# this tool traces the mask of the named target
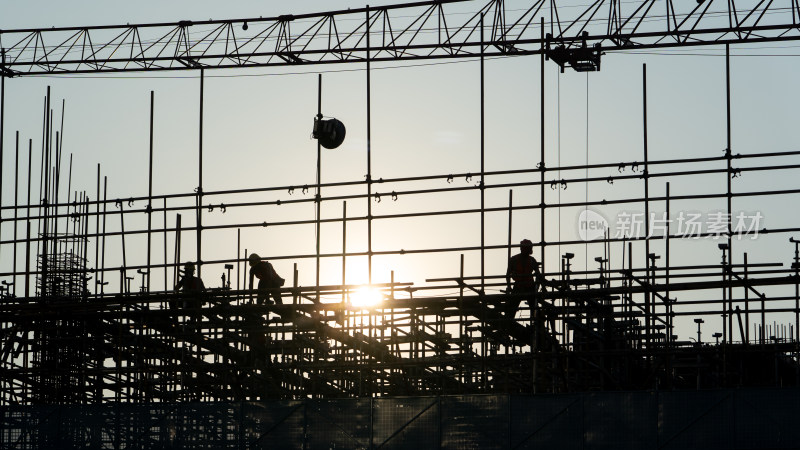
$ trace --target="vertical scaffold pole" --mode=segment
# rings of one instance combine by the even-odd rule
[[[101,295],[104,295],[105,277],[105,255],[106,233],[107,209],[107,176],[103,176],[103,203],[102,226],[102,247],[100,257],[100,278],[101,280],[100,285]],[[120,287],[120,292],[122,292],[122,287]]]
[[[148,179],[147,222],[147,253],[146,284],[146,289],[148,293],[151,287],[150,283],[151,261],[152,226],[152,214],[153,176],[153,147],[154,125],[154,91],[151,91],[150,100],[149,144],[149,156]]]
[[[367,227],[368,231],[367,242],[368,249],[367,253],[368,259],[368,283],[372,284],[372,212],[371,199],[372,195],[371,156],[371,94],[370,37],[370,9],[368,4],[366,10],[366,74],[367,80],[366,84],[367,104],[367,112],[366,116],[367,124],[367,172],[366,179],[368,192],[367,199]]]
[[[164,290],[165,292],[169,290],[168,285],[168,228],[167,205],[167,200],[166,195],[163,199],[163,255],[164,269],[163,273],[164,279]]]
[[[664,283],[665,287],[665,299],[667,303],[666,309],[667,315],[667,340],[668,348],[671,348],[672,344],[673,326],[672,303],[670,299],[670,237],[671,225],[670,216],[670,183],[666,182],[666,222],[665,245],[665,279]]]
[[[643,64],[642,78],[643,100],[643,141],[644,163],[643,175],[644,185],[645,207],[645,259],[646,265],[649,265],[650,244],[649,240],[650,226],[649,194],[648,141],[647,102],[647,83],[646,64]],[[651,305],[651,294],[648,289],[645,293],[645,326],[646,332],[645,341],[649,350],[650,349],[651,335],[652,314]]]
[[[5,75],[0,74],[0,180],[3,180],[3,164],[4,134],[5,112]],[[0,47],[0,62],[4,69],[5,63],[5,49]],[[2,181],[0,181],[0,205],[2,202]],[[2,254],[2,245],[0,245],[0,257]],[[0,225],[2,224],[2,220],[0,217]],[[14,224],[16,228],[16,220]]]
[[[100,188],[101,172],[100,165],[98,162],[97,167],[96,194],[96,200],[95,211],[96,215],[95,219],[95,256],[94,260],[95,264],[95,295],[98,295],[99,284],[100,280],[99,275],[99,253],[100,245],[99,247],[100,231]]]
[[[728,43],[725,47],[726,53],[726,128],[727,146],[725,151],[727,172],[726,170],[726,179],[727,193],[726,197],[727,211],[727,230],[728,258],[729,268],[733,268],[732,230],[731,225],[732,203],[732,168],[731,113],[731,99],[730,90],[731,86],[730,79],[730,48]],[[731,337],[730,341],[733,342],[732,313],[733,308],[732,287],[728,287],[728,329]]]
[[[509,190],[508,217],[508,222],[507,253],[507,260],[510,260],[511,255],[512,241],[513,207],[513,190]]]
[[[24,294],[26,299],[30,297],[30,280],[31,270],[30,266],[31,238],[31,225],[29,219],[26,224],[26,238],[25,271],[25,279]]]
[[[29,139],[28,161],[27,180],[28,185],[27,188],[26,215],[26,226],[27,230],[26,245],[25,283],[25,297],[29,298],[29,279],[31,271],[30,264],[30,249],[31,243],[30,239],[31,215],[31,197],[32,179],[31,181],[32,173],[32,139]]]
[[[50,141],[49,137],[50,121],[50,86],[47,86],[46,103],[44,114],[43,153],[44,187],[44,197],[42,197],[43,209],[43,218],[39,220],[42,224],[42,251],[41,256],[42,260],[41,271],[41,293],[44,297],[47,291],[48,275],[48,216],[49,212],[48,203],[48,199],[50,175],[49,169],[50,165]]]
[[[346,292],[345,288],[346,282],[346,239],[347,217],[347,202],[345,201],[343,202],[342,225],[342,308],[344,308],[346,296],[345,294]]]
[[[320,234],[321,228],[320,224],[321,204],[321,144],[319,139],[317,139],[317,152],[316,189],[315,202],[316,212],[315,223],[316,245],[316,267],[315,271],[316,275],[315,280],[316,292],[315,301],[320,302],[320,293],[319,289],[320,283]],[[317,117],[320,121],[323,117],[321,112],[322,106],[322,74],[318,74],[318,110]]]
[[[127,276],[127,270],[126,245],[125,237],[126,235],[124,223],[124,202],[119,203],[120,213],[120,235],[121,239],[122,259],[122,266],[120,270],[122,274],[121,282],[124,284],[121,287],[121,292],[129,293],[127,289],[125,289],[125,280]]]
[[[178,284],[180,272],[181,250],[182,245],[181,243],[182,227],[181,218],[181,214],[176,214],[176,218],[175,243],[175,248],[173,258],[173,275],[174,285]]]
[[[750,341],[749,336],[749,288],[745,283],[744,290],[744,295],[745,317],[746,326],[745,328],[746,334],[745,339],[745,343],[749,344]],[[748,256],[746,251],[743,255],[743,278],[747,283],[748,277]],[[795,289],[796,296],[796,300],[798,295],[797,286],[795,284],[796,290]]]
[[[198,160],[198,180],[196,213],[197,227],[196,233],[197,243],[197,253],[196,257],[197,261],[197,276],[201,278],[202,264],[202,224],[203,180],[203,134],[204,112],[204,69],[200,68],[200,75],[199,116],[199,137]]]
[[[545,165],[545,34],[544,17],[542,17],[540,22],[541,28],[541,58],[540,87],[540,182],[540,231],[541,253],[541,273],[546,273],[545,258],[546,250],[545,217],[545,174],[546,170]]]
[[[237,227],[237,239],[236,262],[236,278],[237,276],[236,289],[237,291],[241,289],[240,281],[241,267],[241,262],[240,258],[241,250],[241,229]]]
[[[19,204],[18,206],[19,184],[19,131],[16,132],[14,181],[14,204],[13,237],[13,276],[12,280],[13,286],[13,294],[16,295],[17,289],[17,263],[18,255],[17,257],[18,237],[18,212]]]
[[[481,281],[480,292],[483,294],[485,290],[485,188],[485,181],[484,177],[485,165],[485,109],[484,86],[484,14],[481,12],[480,23],[480,36],[481,40],[480,49],[480,168],[481,172],[480,179],[480,201],[481,205],[480,216],[480,227],[481,235],[480,239],[481,245],[481,260],[480,264],[481,274]]]

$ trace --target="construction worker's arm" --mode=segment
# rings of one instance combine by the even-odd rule
[[[176,292],[179,291],[183,284],[184,284],[184,279],[186,278],[181,278],[177,283],[174,288],[175,293]]]
[[[545,278],[538,268],[538,263],[534,264],[533,274],[537,284],[543,288],[545,287],[543,286],[552,286],[553,284]]]
[[[507,268],[506,277],[505,275],[506,283],[506,292],[511,292],[511,280],[512,268],[511,260],[509,260]]]
[[[251,292],[253,288],[254,273],[252,269],[252,267],[249,272],[249,279],[248,288]],[[252,292],[250,295],[251,300],[253,297]]]

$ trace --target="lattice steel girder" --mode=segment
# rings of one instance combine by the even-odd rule
[[[636,0],[635,4],[623,6],[621,0],[596,0],[588,6],[577,7],[544,0],[491,0],[475,12],[464,14],[463,0],[438,0],[386,6],[267,18],[252,18],[129,25],[0,30],[0,48],[4,48],[0,68],[0,76],[118,72],[309,65],[354,62],[476,57],[482,53],[486,56],[537,54],[544,50],[562,66],[568,62],[565,58],[586,48],[601,52],[636,49],[793,40],[800,40],[800,0],[752,0],[736,5],[733,1],[711,0],[678,3],[673,0]]]

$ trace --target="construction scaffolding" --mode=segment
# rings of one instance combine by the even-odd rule
[[[565,166],[546,166],[543,125],[538,166],[485,171],[482,145],[480,171],[382,179],[371,171],[368,147],[366,179],[321,183],[319,156],[315,183],[219,191],[203,190],[202,113],[198,187],[194,192],[153,194],[151,99],[149,194],[145,197],[107,199],[107,181],[97,169],[96,192],[74,191],[69,179],[64,200],[64,155],[49,88],[44,105],[39,200],[31,201],[33,140],[28,140],[28,180],[19,177],[20,141],[17,133],[15,186],[27,190],[27,202],[0,207],[3,225],[13,227],[14,237],[0,241],[3,258],[0,310],[0,405],[92,405],[111,403],[229,402],[439,395],[556,393],[790,386],[800,386],[800,259],[794,239],[794,262],[788,269],[778,261],[748,263],[748,254],[734,257],[735,237],[761,235],[793,236],[800,228],[795,224],[737,229],[733,201],[771,196],[797,197],[800,189],[768,186],[734,192],[732,180],[744,174],[768,171],[795,176],[800,151],[733,153],[730,144],[730,92],[728,76],[728,147],[723,155],[651,160],[647,148],[647,74],[643,67],[643,154],[640,160]],[[316,253],[268,255],[270,261],[315,261],[315,282],[302,284],[297,265],[280,292],[284,304],[260,304],[246,282],[248,253],[238,240],[232,258],[204,259],[203,245],[217,233],[277,227],[290,228],[315,227]],[[373,223],[451,217],[478,218],[482,229],[471,246],[378,250],[372,248]],[[509,292],[502,268],[486,269],[486,254],[511,253],[513,215],[532,211],[538,221],[535,254],[550,285],[531,295]],[[597,236],[580,240],[558,240],[546,218],[563,209],[604,207],[629,204],[644,211],[645,236],[612,236],[606,226]],[[448,277],[429,278],[422,284],[393,279],[373,283],[373,258],[393,255],[461,255]],[[661,234],[652,237],[651,211],[661,207],[669,219],[671,204],[701,200],[717,201],[727,218],[721,229],[687,236],[665,224]],[[194,233],[198,272],[221,275],[222,285],[199,292],[175,292],[186,233]],[[545,56],[579,70],[599,70],[599,50],[582,60],[579,51],[567,51],[574,42],[562,37],[560,50],[536,41],[542,68],[541,122],[545,122]],[[398,213],[373,214],[374,204],[403,198],[445,198],[456,193],[473,195],[471,206],[460,209],[411,208]],[[676,243],[718,237],[720,264],[677,265],[669,261]],[[365,286],[346,283],[345,268],[351,258],[367,258],[371,288],[381,297],[376,305],[360,305],[354,300]],[[546,200],[546,194],[571,186],[602,186],[614,195],[604,199],[557,203]],[[260,218],[288,205],[314,205],[316,214],[310,219],[307,209],[275,222],[223,220],[219,214],[229,211]],[[670,196],[670,183],[714,175],[727,181],[715,191]],[[487,216],[508,224],[508,242],[492,245],[485,242]],[[494,35],[492,45],[480,38],[478,51],[464,56],[480,57],[482,88],[484,49],[520,54]],[[367,249],[348,252],[348,225],[365,225]],[[320,270],[326,260],[342,268],[342,284],[320,285]],[[574,248],[583,248],[598,268],[573,271]],[[703,320],[721,318],[722,332],[701,338]],[[121,264],[105,264],[111,241],[119,243]],[[129,257],[125,239],[146,240],[146,249]],[[678,334],[676,322],[697,323],[697,337]],[[184,64],[201,72],[200,103],[203,97],[204,55]],[[487,205],[486,195],[503,196],[508,193],[508,206]],[[3,68],[2,77],[21,75],[17,59]],[[322,252],[321,239],[341,243],[341,252]],[[392,9],[364,10],[368,22]],[[361,204],[365,212],[348,216],[347,204]],[[656,181],[665,183],[665,195],[650,195]],[[480,261],[479,270],[466,269],[465,256]],[[341,235],[322,234],[322,227],[341,227]],[[365,62],[369,78],[370,52],[368,32]],[[523,300],[520,310],[509,313],[508,304]],[[339,218],[322,206],[343,207]],[[182,214],[195,220],[188,226],[182,223]],[[91,70],[77,63],[75,73]],[[163,288],[150,280],[157,273]]]
[[[373,283],[383,300],[370,308],[353,305],[352,297],[361,285],[299,286],[296,268],[289,287],[280,288],[284,305],[256,305],[252,290],[237,289],[246,257],[201,262],[207,273],[223,268],[222,286],[198,294],[148,288],[149,274],[161,270],[174,273],[182,261],[177,250],[172,260],[104,267],[104,240],[114,237],[124,244],[126,236],[169,234],[179,250],[182,232],[200,231],[198,227],[181,227],[180,212],[200,213],[232,196],[230,192],[202,192],[202,205],[197,193],[127,199],[127,205],[144,202],[146,207],[124,209],[125,201],[91,200],[82,192],[73,203],[46,197],[43,203],[5,207],[30,229],[35,222],[41,234],[2,243],[8,248],[40,246],[37,267],[18,268],[2,275],[13,280],[3,298],[3,401],[7,404],[91,404],[109,401],[138,402],[212,401],[495,393],[576,392],[594,390],[798,385],[796,322],[786,330],[769,323],[765,317],[787,312],[797,314],[797,297],[766,297],[764,289],[775,285],[799,286],[798,263],[787,269],[778,264],[731,264],[724,255],[720,265],[656,266],[657,256],[649,252],[645,268],[632,265],[633,245],[643,243],[606,236],[591,242],[598,250],[598,270],[572,272],[570,254],[563,255],[559,270],[544,273],[554,286],[535,295],[493,293],[506,285],[504,276],[465,274],[462,255],[509,250],[514,245],[415,250],[421,253],[462,252],[461,265],[450,278],[428,279],[425,286],[405,282]],[[569,177],[586,167],[576,166],[483,173],[480,185],[450,186],[447,181],[470,174],[447,174],[424,178],[445,182],[445,187],[415,191],[419,179],[384,179],[379,186],[386,196],[435,196],[462,190],[483,191],[550,186],[554,183],[608,183],[609,177]],[[726,167],[737,161],[737,173],[761,170],[794,170],[792,165],[770,166],[769,159],[798,156],[800,152],[791,152],[598,165],[591,168],[616,172],[615,183],[647,183],[658,176],[672,181],[702,173],[734,173]],[[722,315],[723,332],[715,346],[675,336],[674,320]],[[176,227],[104,231],[107,218],[118,215],[121,224],[143,212],[156,219],[176,213]],[[405,213],[401,217],[507,213],[510,226],[515,211],[564,207],[559,205],[512,204],[510,194],[507,208]],[[380,193],[339,195],[337,190],[369,184],[357,181],[346,186],[320,184],[320,202],[375,201]],[[224,202],[224,209],[277,207],[284,202],[315,203],[308,195],[301,199],[250,202]],[[342,223],[344,249],[347,222],[392,219],[398,216],[346,217],[346,209],[341,219],[319,218],[316,222]],[[628,248],[624,267],[613,267],[608,259],[612,243]],[[288,255],[276,258],[346,259],[358,254],[343,252],[338,254]],[[511,172],[544,177],[543,181],[495,182]],[[504,306],[517,295],[527,300],[516,317],[509,317]],[[668,197],[622,198],[616,201],[645,203],[679,201]],[[677,302],[672,296],[689,291],[702,293],[698,300]],[[287,192],[298,187],[283,186],[254,189],[257,193]],[[94,268],[87,267],[89,241],[98,250]],[[35,278],[36,295],[16,295],[18,285],[27,288]],[[714,162],[722,168],[691,170],[700,162]],[[619,168],[642,164],[641,171],[619,175]],[[682,237],[669,232],[659,239],[667,244]],[[301,219],[273,225],[291,227],[309,221]],[[795,190],[769,191],[769,195],[796,195]],[[541,242],[541,246],[580,244],[580,242]],[[260,227],[264,225],[236,223],[225,228]],[[765,195],[761,192],[737,192],[736,197]],[[139,289],[132,287],[135,272],[141,275]],[[761,233],[794,233],[795,227]],[[115,278],[117,288],[110,293],[107,284]],[[558,170],[564,178],[549,179]],[[70,226],[68,234],[54,231]],[[57,172],[48,179],[57,185]]]

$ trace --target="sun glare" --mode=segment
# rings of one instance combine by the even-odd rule
[[[352,306],[356,307],[365,308],[374,307],[382,301],[382,295],[380,291],[368,286],[362,286],[350,295],[350,301]]]

